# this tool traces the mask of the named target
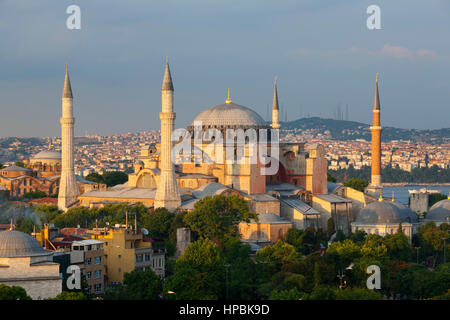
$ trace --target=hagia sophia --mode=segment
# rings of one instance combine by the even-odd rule
[[[115,203],[142,203],[151,210],[162,207],[175,212],[181,210],[193,210],[195,203],[206,196],[223,195],[235,195],[247,201],[251,211],[258,214],[258,220],[238,225],[242,240],[255,243],[269,243],[283,238],[289,228],[304,229],[308,227],[326,230],[328,219],[333,218],[335,228],[346,233],[359,230],[382,235],[396,233],[400,224],[410,239],[422,222],[412,210],[390,198],[383,197],[381,170],[381,140],[380,103],[377,74],[373,107],[372,144],[372,173],[370,185],[363,192],[327,181],[327,164],[324,147],[320,144],[290,143],[278,142],[278,132],[280,128],[277,83],[275,78],[272,108],[272,120],[270,125],[252,109],[233,102],[229,91],[225,103],[213,106],[199,113],[185,130],[190,152],[188,156],[173,153],[174,144],[172,134],[175,128],[174,86],[168,61],[166,61],[161,91],[162,108],[159,114],[161,122],[161,142],[149,145],[142,149],[127,182],[110,188],[84,179],[74,174],[73,131],[75,120],[73,116],[73,96],[68,70],[66,72],[62,100],[61,134],[62,146],[61,153],[49,149],[36,154],[26,164],[26,168],[11,166],[0,170],[0,185],[6,186],[12,196],[20,196],[29,191],[41,190],[50,195],[58,192],[58,207],[64,211],[77,206],[98,207]],[[426,220],[432,220],[439,224],[450,220],[450,198],[433,205]],[[229,144],[224,143],[228,136],[240,131],[246,133],[244,145],[232,144],[233,161],[228,161]],[[264,131],[267,138],[267,146],[265,150],[258,147],[262,142]],[[267,159],[276,164],[277,170],[269,172]],[[217,136],[224,137],[224,141],[217,142]],[[257,144],[248,143],[250,139]]]
[[[166,61],[162,87],[161,134],[161,143],[149,145],[142,149],[127,182],[110,188],[84,179],[74,173],[73,140],[74,136],[73,97],[67,66],[62,98],[61,135],[61,153],[48,148],[31,157],[23,167],[13,165],[0,170],[0,186],[8,191],[12,197],[19,197],[28,192],[39,190],[49,195],[58,195],[58,208],[65,214],[71,207],[102,207],[108,204],[123,203],[134,204],[140,202],[150,209],[165,208],[173,212],[193,210],[196,202],[208,196],[221,195],[227,196],[234,195],[247,201],[250,211],[257,214],[258,219],[239,223],[240,241],[248,243],[254,251],[284,238],[288,230],[312,228],[326,230],[329,219],[333,220],[335,229],[346,233],[360,231],[383,236],[396,233],[400,226],[410,242],[421,224],[432,221],[438,225],[450,222],[450,197],[433,205],[424,219],[404,205],[383,196],[381,169],[381,141],[380,104],[377,75],[373,108],[372,145],[372,174],[370,184],[363,192],[327,181],[327,164],[324,147],[320,144],[290,143],[279,142],[279,108],[276,78],[273,95],[272,120],[270,126],[253,110],[233,102],[229,90],[226,102],[202,111],[183,132],[182,143],[186,143],[188,153],[176,153],[172,134],[175,128],[174,89],[168,61]],[[65,233],[47,224],[41,231],[30,235],[14,230],[12,221],[8,231],[0,231],[0,284],[23,287],[32,299],[42,299],[54,297],[63,291],[63,274],[70,262],[81,268],[88,284],[88,291],[100,295],[104,293],[105,283],[113,284],[122,281],[125,272],[150,268],[164,278],[165,251],[154,247],[138,230],[135,214],[134,230],[128,223],[112,227],[91,229],[66,228]],[[182,253],[190,241],[190,229],[180,227],[177,231],[177,250]],[[224,137],[227,143],[231,135],[232,147],[217,137]],[[239,140],[239,132],[243,133],[244,140]],[[330,240],[337,235],[335,231]]]

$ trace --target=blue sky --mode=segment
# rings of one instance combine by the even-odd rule
[[[450,126],[450,0],[398,0],[394,1],[366,0],[251,0],[239,1],[183,0],[123,1],[0,0],[0,136],[59,136],[60,101],[66,62],[69,66],[74,96],[74,112],[76,119],[76,135],[87,133],[107,134],[159,128],[160,92],[165,56],[169,56],[175,89],[176,127],[187,126],[202,109],[225,102],[228,86],[233,102],[252,108],[265,118],[272,99],[274,77],[278,76],[279,101],[291,120],[305,115],[331,117],[338,104],[349,105],[350,120],[370,123],[375,74],[380,72],[380,94],[383,125],[407,128],[441,128]],[[71,3],[81,7],[81,30],[67,30],[66,25],[66,9]],[[368,30],[366,26],[366,9],[372,3],[381,7],[381,30]]]

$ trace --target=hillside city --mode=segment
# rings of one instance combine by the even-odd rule
[[[154,143],[159,143],[160,135],[158,130],[133,133],[129,132],[115,135],[81,137],[75,138],[75,172],[82,177],[94,172],[101,174],[110,171],[123,171],[127,172],[132,169],[134,161],[144,146]],[[329,170],[345,169],[352,165],[355,170],[371,164],[371,156],[370,152],[371,142],[363,139],[349,140],[334,140],[329,137],[315,131],[308,129],[304,131],[282,130],[281,137],[281,142],[292,142],[299,143],[306,142],[306,146],[318,143],[324,145]],[[383,167],[390,163],[393,167],[397,166],[402,170],[410,172],[412,169],[436,165],[441,168],[446,169],[450,167],[450,142],[442,144],[421,143],[401,140],[393,140],[382,143],[382,163]],[[6,165],[25,160],[37,153],[48,148],[50,144],[54,149],[59,151],[61,142],[59,137],[50,137],[39,139],[13,138],[5,139],[0,145],[0,162]]]

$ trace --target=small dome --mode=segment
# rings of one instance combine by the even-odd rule
[[[266,127],[267,125],[262,117],[254,111],[246,107],[232,103],[227,103],[214,106],[201,112],[194,120],[192,127],[196,121],[201,121],[203,127],[207,126],[216,127],[224,126],[241,127]]]
[[[46,151],[42,151],[33,156],[33,159],[61,159],[61,153],[56,151],[48,150],[44,150]]]
[[[23,257],[40,256],[49,255],[52,253],[45,251],[38,241],[29,235],[22,232],[16,231],[4,231],[0,233],[0,257]]]
[[[450,199],[446,199],[438,202],[433,205],[428,212],[426,216],[426,220],[430,220],[438,222],[445,222],[450,223]]]
[[[359,212],[356,218],[355,222],[363,224],[376,224],[399,223],[417,223],[417,216],[407,207],[403,205],[396,202],[380,201],[376,201],[369,204]]]

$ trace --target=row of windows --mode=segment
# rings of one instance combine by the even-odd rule
[[[151,259],[151,255],[149,254],[138,254],[136,255],[135,256],[135,262],[137,263],[145,261],[150,261]]]
[[[100,279],[102,276],[102,270],[95,270],[94,273],[94,279]],[[86,272],[86,280],[91,280],[92,278],[92,272],[88,271],[90,272]]]
[[[102,285],[100,284],[95,284],[94,287],[94,292],[97,293],[98,293],[102,291]],[[92,290],[92,286],[90,284],[87,288],[88,293],[90,294]]]
[[[152,262],[152,267],[155,268],[155,267],[162,268],[163,266],[163,258],[157,258],[151,259],[151,255],[149,254],[139,254],[135,255],[135,262],[138,263],[146,261],[146,262],[151,260]]]
[[[96,256],[98,257],[94,257],[94,264],[97,265],[101,264],[102,262],[102,257],[100,256]],[[90,257],[86,259],[85,264],[86,265],[91,265],[92,263],[92,258]]]

